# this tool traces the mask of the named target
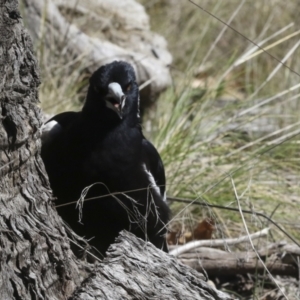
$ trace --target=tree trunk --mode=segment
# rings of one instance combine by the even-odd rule
[[[80,273],[80,263],[71,252],[68,240],[62,223],[53,206],[50,187],[43,163],[40,157],[40,142],[41,110],[37,107],[39,79],[37,64],[33,52],[31,40],[20,22],[17,1],[10,1],[0,0],[0,7],[0,90],[1,115],[0,136],[1,160],[0,165],[1,178],[0,183],[0,250],[1,278],[0,282],[1,299],[65,299],[84,278],[84,273]]]
[[[127,233],[123,233],[117,244],[112,246],[107,258],[102,262],[93,266],[76,258],[70,248],[70,244],[61,219],[57,214],[52,201],[52,196],[47,175],[40,157],[40,146],[41,110],[37,107],[39,79],[36,61],[34,57],[31,40],[22,26],[16,0],[0,0],[0,101],[1,107],[0,142],[0,170],[1,174],[0,189],[0,299],[69,299],[150,299],[230,299],[226,295],[212,288],[201,279],[200,273],[181,265],[173,258]]]

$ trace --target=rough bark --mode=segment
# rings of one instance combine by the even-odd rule
[[[0,3],[0,105],[1,114],[0,135],[0,170],[1,174],[0,185],[0,283],[1,299],[65,299],[82,280],[79,268],[80,264],[72,253],[60,218],[53,207],[51,199],[51,193],[44,167],[39,154],[40,144],[41,111],[37,106],[39,78],[36,61],[33,54],[31,41],[18,19],[18,12],[17,1],[2,1]]]
[[[194,270],[179,263],[176,259],[153,246],[153,245],[135,237],[130,233],[122,231],[115,244],[111,246],[104,261],[99,266],[92,276],[83,283],[70,300],[118,299],[160,299],[164,300],[183,299],[195,300],[198,299],[231,299],[228,295],[215,289],[203,280],[204,276]]]

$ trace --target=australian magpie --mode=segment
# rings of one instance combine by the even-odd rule
[[[158,248],[168,251],[165,238],[166,226],[169,220],[169,209],[166,202],[165,187],[165,175],[162,161],[156,149],[143,135],[140,123],[139,108],[139,91],[132,65],[122,61],[116,61],[99,68],[91,77],[85,103],[81,112],[65,112],[57,115],[50,119],[45,126],[42,138],[42,156],[54,195],[58,198],[57,207],[61,216],[73,229],[76,233],[89,239],[91,244],[103,254],[114,241],[120,231],[124,229],[131,231],[139,237],[151,242]],[[85,200],[79,205],[80,211],[74,202],[85,195]]]

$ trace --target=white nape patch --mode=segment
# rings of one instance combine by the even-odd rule
[[[148,176],[148,178],[150,182],[150,186],[161,196],[162,196],[160,192],[160,188],[158,187],[154,178],[151,172],[148,170],[147,169],[145,164],[142,165],[142,166],[144,170]]]
[[[126,98],[124,95],[123,98],[121,101],[121,109],[122,111],[124,107],[126,102]]]
[[[137,114],[137,118],[140,118],[140,96],[138,96],[138,107]]]
[[[41,129],[42,133],[41,137],[43,145],[44,144],[50,142],[61,132],[61,125],[57,122],[53,120],[43,125],[42,125]]]
[[[163,201],[166,202],[167,200],[167,198],[166,191],[164,192]]]

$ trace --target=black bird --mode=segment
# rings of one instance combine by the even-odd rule
[[[58,198],[58,211],[62,217],[76,233],[89,239],[91,244],[104,254],[109,246],[123,229],[129,230],[137,236],[152,243],[157,247],[167,252],[168,250],[165,238],[167,224],[169,220],[169,209],[166,203],[165,188],[165,176],[163,164],[157,150],[143,135],[140,123],[139,108],[139,91],[132,65],[122,61],[116,61],[99,68],[91,77],[86,100],[81,112],[67,112],[59,114],[48,121],[44,128],[43,137],[42,156],[54,195]],[[86,194],[79,220],[79,212],[74,202],[81,197],[82,193]],[[72,202],[74,204],[60,206]]]

